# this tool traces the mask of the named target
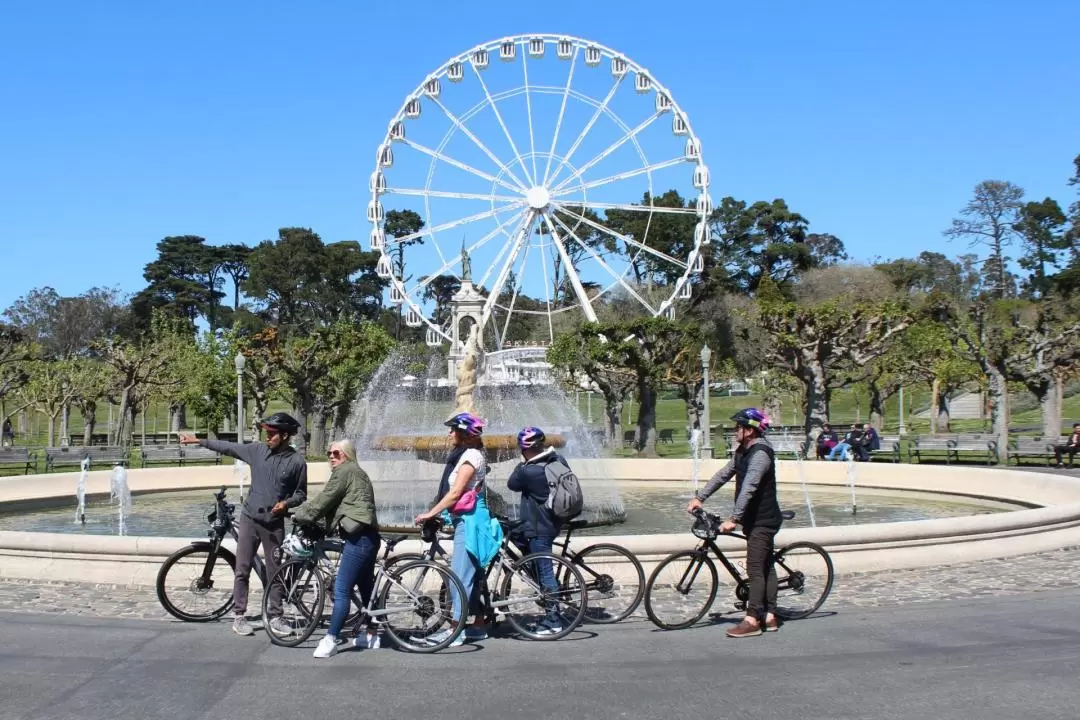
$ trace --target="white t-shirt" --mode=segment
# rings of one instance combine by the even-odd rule
[[[450,475],[449,480],[450,487],[454,486],[456,482],[458,472],[464,464],[472,465],[474,469],[474,473],[464,491],[474,490],[484,482],[487,472],[487,464],[483,454],[480,450],[473,448],[469,448],[462,454]]]

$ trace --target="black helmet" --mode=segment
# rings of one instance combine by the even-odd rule
[[[260,422],[259,427],[266,429],[273,429],[291,435],[297,435],[300,429],[300,426],[297,420],[287,413],[280,412],[276,412]]]

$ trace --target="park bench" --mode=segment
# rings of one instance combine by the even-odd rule
[[[1047,466],[1051,465],[1055,456],[1053,448],[1055,443],[1039,438],[1016,438],[1011,440],[1007,453],[1007,460],[1012,459],[1020,466],[1022,458],[1030,458],[1045,459]]]
[[[199,446],[182,447],[182,457],[181,464],[183,465],[208,462],[217,465],[221,463],[221,454],[207,448]]]
[[[85,449],[86,456],[90,458],[90,465],[92,469],[101,469],[119,464],[126,466],[130,464],[131,453],[129,448],[120,446],[91,446]]]
[[[982,438],[975,439],[968,437],[958,436],[950,441],[951,445],[951,452],[953,459],[958,462],[961,460],[959,453],[963,452],[970,453],[985,454],[987,466],[993,464],[996,460],[996,452],[997,446],[996,442]]]
[[[882,435],[880,438],[880,449],[869,452],[870,460],[874,460],[876,458],[885,459],[898,464],[901,460],[901,439],[899,435]]]
[[[27,447],[5,447],[0,449],[0,466],[13,467],[17,467],[22,468],[24,474],[28,474],[32,466],[36,471],[37,465],[37,458],[35,453],[31,453]]]
[[[144,445],[140,451],[141,466],[146,467],[152,464],[174,464],[178,465],[182,464],[183,458],[183,449],[179,446],[166,446]]]
[[[660,429],[658,432],[658,441],[661,443],[673,444],[674,440],[673,438],[674,434],[674,430],[669,428],[667,429]]]
[[[793,436],[785,437],[772,437],[771,435],[766,437],[772,448],[776,457],[787,455],[792,456],[797,459],[806,459],[805,453],[807,444],[805,438]],[[733,456],[736,445],[734,436],[726,438],[726,455],[729,459]]]
[[[83,447],[47,447],[44,451],[46,472],[50,472],[56,469],[66,467],[75,467],[80,466],[82,462],[87,456],[87,448]]]
[[[631,447],[631,448],[635,446],[635,430],[630,430],[628,431],[624,431],[623,436],[623,446],[626,447]]]
[[[909,461],[912,457],[920,463],[924,462],[924,459],[932,460],[937,457],[944,457],[947,464],[950,462],[952,449],[951,447],[952,439],[941,437],[927,437],[917,436],[912,445],[910,450]]]

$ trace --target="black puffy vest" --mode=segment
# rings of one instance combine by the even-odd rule
[[[736,453],[736,499],[739,497],[752,453],[763,452],[769,454],[770,466],[761,480],[743,515],[742,524],[745,529],[757,526],[779,528],[782,523],[781,510],[778,502],[774,452],[771,446],[764,443],[756,443],[743,453]]]

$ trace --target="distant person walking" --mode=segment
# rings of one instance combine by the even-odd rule
[[[2,441],[3,446],[13,446],[15,435],[10,418],[5,418],[2,429]]]
[[[198,445],[248,463],[251,471],[251,485],[239,519],[234,586],[234,620],[231,629],[239,635],[253,635],[253,629],[246,618],[250,571],[258,548],[262,546],[268,580],[278,568],[274,551],[285,540],[284,515],[287,509],[299,506],[306,500],[307,484],[307,467],[305,458],[290,446],[289,440],[300,431],[299,423],[287,413],[275,413],[258,424],[267,434],[267,441],[263,443],[240,444],[208,439],[200,440],[190,433],[179,433],[180,443]],[[282,636],[288,636],[293,631],[282,617],[281,596],[269,598],[272,630]]]

